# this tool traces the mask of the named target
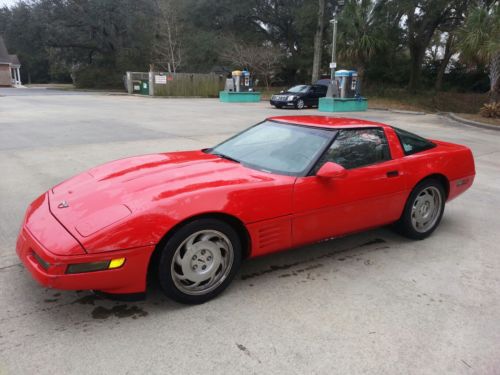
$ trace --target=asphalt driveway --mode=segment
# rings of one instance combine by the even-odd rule
[[[426,136],[471,146],[476,159],[477,177],[472,189],[448,205],[441,225],[431,238],[417,242],[405,239],[384,228],[248,261],[227,291],[218,298],[201,306],[185,307],[165,299],[158,290],[152,290],[145,302],[125,303],[99,299],[88,292],[63,292],[41,288],[32,280],[15,255],[15,241],[24,211],[31,201],[53,185],[96,164],[131,155],[208,147],[272,114],[298,114],[293,110],[276,110],[265,103],[231,104],[209,99],[155,99],[113,95],[24,89],[20,91],[0,90],[0,374],[138,373],[221,374],[379,374],[499,374],[500,366],[500,132],[463,126],[436,115],[418,115],[373,111],[350,115],[385,122]],[[304,110],[300,114],[318,114],[317,110]]]

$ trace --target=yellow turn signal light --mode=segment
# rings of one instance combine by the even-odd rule
[[[111,260],[99,261],[86,263],[72,264],[68,265],[66,272],[68,274],[72,274],[88,272],[101,271],[111,269],[115,269],[119,268],[124,265],[126,258],[117,258]]]
[[[115,269],[121,267],[125,262],[125,258],[115,258],[117,259],[112,259],[109,264],[108,269]]]

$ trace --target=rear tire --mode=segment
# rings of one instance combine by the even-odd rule
[[[442,218],[444,212],[446,196],[444,188],[441,182],[436,179],[430,178],[422,181],[415,186],[406,203],[403,213],[401,217],[395,226],[396,230],[401,234],[409,238],[419,240],[426,238],[432,234],[439,224]]]
[[[235,230],[225,222],[214,219],[200,219],[188,223],[175,232],[167,242],[161,253],[158,273],[161,288],[166,295],[175,301],[186,304],[198,304],[203,303],[217,296],[227,287],[234,277],[240,266],[242,254],[241,242]]]

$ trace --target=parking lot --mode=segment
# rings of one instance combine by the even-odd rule
[[[267,103],[231,104],[212,99],[161,99],[102,94],[23,89],[0,89],[0,374],[107,373],[212,374],[499,374],[500,366],[500,131],[472,128],[433,114],[420,115],[382,111],[355,113],[349,116],[385,122],[424,136],[468,145],[474,152],[477,174],[474,186],[461,197],[447,205],[441,226],[428,240],[413,242],[384,228],[247,261],[230,287],[218,298],[200,306],[183,306],[165,299],[159,290],[150,290],[146,301],[128,303],[99,299],[89,292],[58,291],[40,288],[20,264],[15,252],[16,237],[26,206],[41,193],[62,180],[95,165],[119,158],[140,154],[208,147],[271,115],[297,114],[296,110],[276,110]],[[317,110],[309,109],[300,114],[320,114]]]

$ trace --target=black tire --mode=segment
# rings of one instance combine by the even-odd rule
[[[431,235],[438,226],[442,218],[444,212],[446,197],[445,191],[443,185],[439,180],[432,178],[428,178],[417,184],[410,195],[407,201],[402,215],[398,222],[395,225],[395,229],[402,235],[411,239],[420,240],[424,239]],[[419,227],[415,222],[419,220],[416,217],[418,209],[416,209],[417,199],[421,200],[426,198],[426,192],[430,192],[431,190],[436,197],[439,195],[439,204],[435,203],[433,207],[436,207],[435,215],[430,215],[434,218],[428,221],[428,228],[424,225]],[[434,202],[436,198],[433,198]]]
[[[241,263],[242,253],[241,242],[239,237],[235,230],[228,224],[220,220],[207,218],[208,219],[201,219],[190,222],[178,229],[167,242],[162,251],[160,257],[158,273],[160,285],[164,293],[170,298],[178,302],[186,304],[201,304],[215,297],[223,291],[231,282],[238,270]],[[229,268],[220,284],[214,286],[214,289],[204,292],[202,291],[198,294],[190,294],[180,288],[190,288],[190,285],[185,286],[184,283],[188,281],[179,281],[176,276],[184,269],[177,263],[173,261],[178,249],[182,253],[185,241],[196,234],[202,232],[200,236],[207,232],[216,232],[223,235],[230,243],[232,250],[232,259],[229,265],[225,268],[221,264],[222,270]],[[207,257],[204,262],[199,264],[204,266],[209,259]],[[201,250],[203,243],[198,251],[205,251],[209,254],[210,250]],[[184,257],[188,258],[186,255],[190,250],[184,250]],[[183,265],[188,259],[182,259]],[[196,261],[190,261],[191,264]],[[217,258],[214,254],[213,258]],[[212,269],[216,269],[215,265]],[[216,244],[220,242],[213,242]],[[192,259],[196,258],[194,255]]]
[[[305,103],[303,99],[298,99],[295,105],[296,110],[297,109],[301,109],[305,108]]]
[[[276,105],[274,106],[278,109],[281,109],[282,107],[282,105]]]

